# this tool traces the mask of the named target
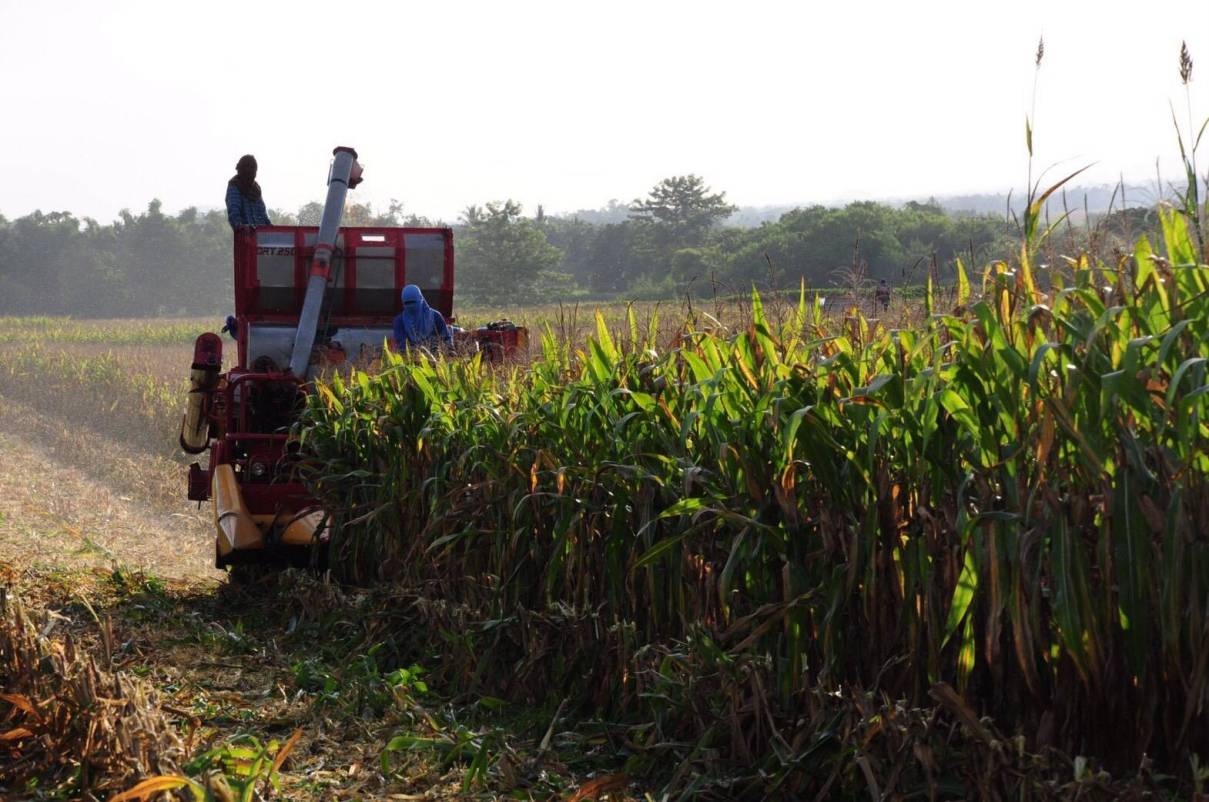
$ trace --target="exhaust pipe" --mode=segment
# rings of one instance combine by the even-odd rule
[[[357,186],[361,181],[362,168],[357,161],[357,153],[353,148],[340,146],[333,150],[334,158],[328,180],[328,192],[323,211],[302,309],[288,371],[295,376],[305,379],[308,369],[321,309],[331,271],[331,260],[340,225],[347,191]]]

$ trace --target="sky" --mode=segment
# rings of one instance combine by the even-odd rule
[[[1036,170],[1052,166],[1053,177],[1093,163],[1080,182],[1153,181],[1156,157],[1169,177],[1179,174],[1170,105],[1187,128],[1187,100],[1176,68],[1180,42],[1186,38],[1195,63],[1191,95],[1195,125],[1209,115],[1209,1],[1169,0],[1161,4],[1073,0],[808,2],[620,0],[384,2],[140,2],[0,0],[0,214],[13,218],[35,210],[67,210],[105,222],[156,197],[172,212],[189,206],[218,207],[239,155],[254,153],[268,206],[288,210],[322,197],[331,148],[340,144],[358,149],[366,179],[351,197],[380,207],[397,198],[407,211],[453,221],[467,205],[508,198],[555,213],[633,200],[664,177],[695,172],[734,203],[752,206],[1016,190],[1028,182],[1024,118],[1034,113]],[[1037,40],[1044,35],[1045,53],[1039,73],[1033,68]]]

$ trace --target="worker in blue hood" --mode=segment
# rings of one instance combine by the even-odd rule
[[[402,291],[403,311],[393,319],[394,346],[400,351],[410,348],[426,348],[434,352],[442,348],[453,347],[452,334],[440,312],[431,308],[425,300],[419,287],[410,283]]]

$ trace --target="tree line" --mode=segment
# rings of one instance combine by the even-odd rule
[[[480,303],[519,303],[578,298],[665,298],[684,293],[741,292],[753,284],[787,287],[848,285],[854,276],[900,284],[920,283],[927,264],[948,265],[962,254],[974,262],[1005,253],[1012,234],[1001,215],[950,213],[933,201],[894,205],[861,201],[841,207],[810,206],[791,210],[754,228],[724,224],[736,208],[696,175],[669,177],[621,209],[614,202],[604,215],[547,215],[540,206],[529,216],[517,201],[508,200],[467,207],[455,224],[459,300]],[[217,313],[228,309],[232,298],[231,233],[223,211],[188,208],[172,216],[154,199],[141,214],[124,211],[109,225],[63,212],[37,212],[12,220],[0,218],[0,314],[70,314],[80,316],[128,316]],[[439,221],[408,214],[394,201],[383,211],[366,204],[350,204],[344,216],[345,225],[443,225]],[[278,224],[317,224],[323,207],[311,202],[293,213],[274,210],[270,217]]]

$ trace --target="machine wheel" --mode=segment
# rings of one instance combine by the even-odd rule
[[[233,585],[244,586],[256,584],[275,572],[274,567],[263,563],[249,562],[231,564],[228,568],[228,582]]]

